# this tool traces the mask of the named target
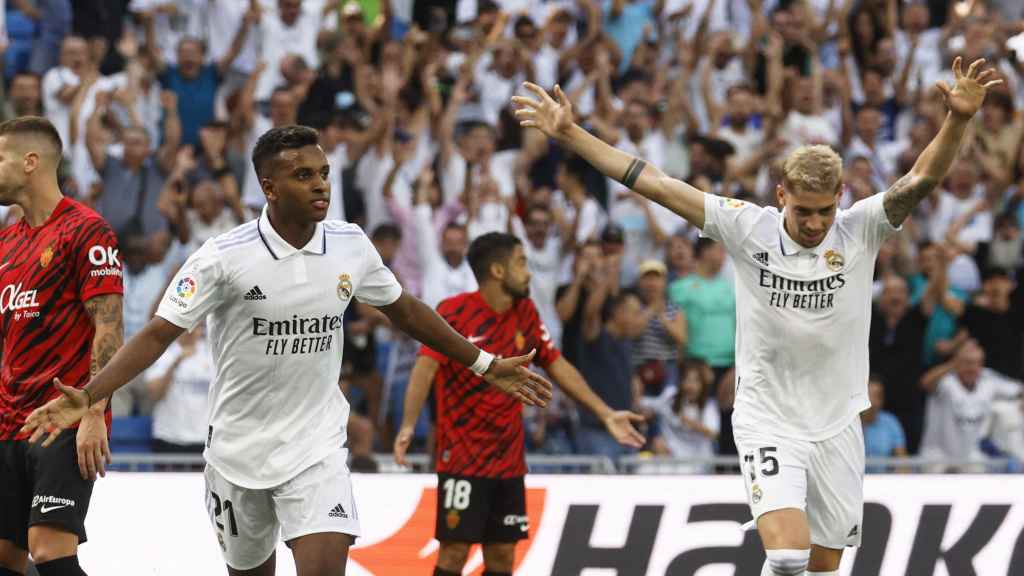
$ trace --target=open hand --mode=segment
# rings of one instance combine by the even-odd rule
[[[483,379],[500,390],[527,405],[544,407],[552,397],[552,384],[540,375],[530,371],[527,367],[535,355],[537,350],[533,350],[529,354],[520,356],[494,360],[489,370],[484,374]]]
[[[633,422],[639,423],[645,421],[645,417],[641,415],[630,411],[622,410],[613,412],[606,417],[604,421],[606,429],[613,437],[618,442],[623,445],[635,448],[640,448],[645,444],[646,440],[644,436],[634,428]]]
[[[82,419],[76,435],[76,444],[79,469],[83,479],[89,481],[96,481],[97,475],[104,478],[106,466],[112,463],[104,414],[89,413]]]
[[[43,447],[49,446],[58,436],[61,431],[70,427],[81,420],[88,413],[89,403],[89,395],[82,390],[63,385],[59,379],[55,378],[53,384],[63,395],[50,401],[33,411],[26,420],[20,432],[31,433],[29,442],[34,443],[48,433],[48,437],[43,443]]]
[[[408,466],[406,455],[414,435],[414,429],[411,427],[403,427],[399,431],[394,441],[393,452],[395,462],[402,466]]]
[[[512,101],[520,107],[514,111],[515,117],[519,120],[522,127],[533,127],[540,130],[549,137],[556,138],[568,132],[574,123],[571,103],[559,86],[555,86],[554,91],[558,100],[553,99],[544,89],[537,85],[526,81],[523,86],[537,96],[538,99],[522,96],[513,96]]]
[[[936,87],[942,92],[947,106],[953,114],[965,119],[973,116],[981,106],[988,89],[1003,82],[998,78],[992,79],[996,73],[994,68],[981,69],[986,59],[978,59],[970,64],[965,75],[962,68],[962,57],[957,57],[954,61],[952,67],[956,80],[952,89],[943,81],[936,82]]]

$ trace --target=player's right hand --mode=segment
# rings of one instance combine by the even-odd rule
[[[36,409],[30,414],[21,430],[22,433],[32,433],[28,441],[33,444],[48,433],[48,437],[43,443],[43,447],[49,446],[58,436],[62,430],[66,429],[79,422],[89,409],[89,395],[82,390],[63,385],[57,377],[53,382],[55,387],[61,392],[61,396]]]
[[[553,99],[541,86],[528,82],[524,82],[523,87],[535,94],[538,99],[522,96],[514,96],[511,101],[519,107],[514,112],[514,116],[519,120],[522,127],[533,127],[540,130],[549,137],[556,138],[567,133],[574,123],[571,103],[558,84],[554,88],[554,92],[558,100]]]
[[[552,397],[552,384],[545,378],[527,368],[537,351],[533,350],[528,354],[515,357],[496,359],[483,377],[485,381],[527,405],[544,407]]]
[[[414,435],[414,429],[411,427],[403,427],[399,431],[395,439],[393,449],[394,459],[396,463],[402,466],[408,466],[406,455]]]

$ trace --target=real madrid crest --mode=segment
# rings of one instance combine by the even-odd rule
[[[752,501],[755,505],[760,502],[763,496],[762,491],[758,484],[753,484],[751,491],[752,497]]]
[[[828,268],[833,271],[838,271],[844,267],[844,259],[842,255],[831,249],[830,249],[825,252],[824,257]]]
[[[54,255],[54,250],[52,242],[40,255],[39,262],[41,268],[46,268],[52,260]]]
[[[337,295],[340,300],[348,300],[351,298],[353,289],[349,274],[342,274],[338,276],[339,282],[337,286]]]

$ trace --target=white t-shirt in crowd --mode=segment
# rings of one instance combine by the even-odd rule
[[[178,44],[182,38],[189,37],[204,38],[204,21],[206,0],[131,0],[128,7],[129,11],[137,14],[148,13],[152,14],[157,47],[164,61],[173,66],[176,62]],[[156,8],[171,6],[175,7],[175,14],[169,14]],[[240,17],[236,22],[242,21]]]
[[[451,267],[441,253],[439,238],[433,222],[433,216],[431,208],[428,204],[422,203],[414,206],[413,211],[415,222],[415,238],[421,264],[422,280],[422,301],[434,309],[442,300],[464,292],[471,292],[477,290],[478,284],[467,260],[464,257],[458,267]]]
[[[927,399],[925,426],[921,448],[922,455],[943,457],[951,459],[983,459],[978,443],[988,434],[991,422],[993,403],[999,400],[1018,398],[1021,393],[1021,383],[1009,379],[986,367],[979,377],[974,390],[969,390],[963,386],[955,373],[947,374],[940,379],[934,393]]]
[[[677,458],[710,458],[716,455],[714,441],[683,423],[679,413],[673,412],[673,394],[663,394],[659,397],[642,397],[640,401],[641,406],[650,408],[658,415],[661,428],[661,435],[671,455]],[[708,399],[702,408],[694,404],[686,404],[682,407],[681,414],[691,420],[699,422],[716,433],[720,432],[721,422],[719,408],[714,399]],[[705,472],[702,468],[696,467],[689,472]]]
[[[70,143],[72,176],[76,181],[82,194],[87,193],[91,185],[99,180],[99,176],[92,163],[86,144],[86,130],[88,121],[95,109],[95,97],[98,92],[105,91],[113,91],[125,86],[127,80],[124,72],[112,75],[100,77],[88,88],[77,116],[77,138]],[[151,143],[151,147],[155,149],[157,143]]]
[[[364,200],[366,229],[371,232],[380,224],[395,221],[386,205],[383,190],[389,173],[394,166],[393,155],[389,152],[379,156],[375,148],[368,153],[359,164],[356,170],[356,179],[359,187],[362,191]],[[411,208],[413,199],[415,182],[418,175],[411,160],[404,163],[398,170],[392,182],[391,191],[394,200],[401,206]]]
[[[791,110],[787,116],[780,130],[780,137],[789,143],[792,149],[802,145],[823,144],[834,146],[838,143],[839,137],[833,126],[824,117],[815,115],[805,115],[795,110]]]
[[[286,26],[276,12],[264,13],[259,26],[261,58],[267,65],[258,82],[254,99],[261,101],[269,99],[273,91],[283,80],[280,70],[280,62],[287,54],[295,54],[302,57],[309,68],[315,70],[319,67],[319,59],[316,45],[321,22],[321,14],[304,5],[302,11],[292,26]]]
[[[208,340],[203,336],[197,341],[195,350],[192,355],[182,360],[175,370],[166,394],[153,408],[153,438],[176,444],[202,444],[207,440],[208,402],[210,385],[216,375]],[[176,340],[145,373],[145,380],[150,381],[163,377],[174,363],[182,354],[182,348]]]
[[[246,145],[246,172],[242,188],[242,203],[251,208],[262,208],[266,203],[266,199],[251,161],[252,153],[260,136],[274,127],[269,117],[256,113],[253,118]]]
[[[526,236],[524,224],[516,216],[513,220],[514,233],[521,240],[531,276],[530,283],[530,297],[534,302],[542,321],[547,328],[554,342],[561,342],[562,325],[555,306],[557,289],[561,282],[564,255],[562,249],[562,241],[557,234],[548,235],[542,247],[535,247]]]
[[[933,212],[929,221],[928,231],[930,238],[933,242],[943,242],[950,225],[963,215],[973,210],[977,203],[984,199],[984,187],[978,186],[970,196],[962,199],[945,190],[940,191],[938,204]],[[991,212],[985,211],[974,215],[968,223],[960,231],[956,238],[961,242],[970,243],[987,242],[991,240],[993,232],[993,220]]]
[[[43,75],[41,88],[43,104],[46,116],[53,123],[61,138],[64,148],[63,153],[67,154],[70,150],[70,108],[58,98],[58,93],[67,87],[79,86],[80,78],[71,70],[61,65],[50,69]]]
[[[783,213],[772,207],[761,208],[743,201],[706,195],[704,235],[723,243],[735,266],[737,323],[736,338],[737,389],[733,419],[734,429],[811,441],[824,440],[842,431],[859,413],[870,406],[867,395],[869,333],[874,265],[880,245],[894,230],[885,215],[881,193],[839,211],[832,226],[817,248],[803,248],[790,238],[783,225]]]
[[[210,61],[217,62],[228,52],[245,14],[249,8],[250,2],[238,0],[209,0],[208,16],[206,20],[208,49]],[[257,28],[253,27],[249,31],[240,52],[231,65],[233,69],[248,74],[254,70],[258,59],[259,34]],[[264,15],[268,14],[267,9],[273,9],[274,3],[263,1]]]
[[[342,174],[350,162],[346,144],[337,144],[333,150],[325,151],[329,167],[330,167],[329,180],[331,186],[330,197],[330,203],[326,219],[331,220],[347,220],[344,205],[344,188]]]
[[[338,386],[342,364],[343,315],[353,298],[374,306],[389,305],[399,298],[403,290],[359,226],[336,221],[319,222],[310,241],[300,250],[290,245],[275,232],[265,210],[259,218],[211,240],[187,260],[168,287],[156,314],[177,326],[189,330],[205,318],[216,372],[210,395],[209,439],[204,455],[208,463],[233,484],[254,490],[280,485],[345,445],[349,406]]]
[[[514,169],[516,157],[519,153],[518,148],[494,153],[488,163],[489,175],[496,183],[502,198],[512,197],[515,193],[515,184]],[[458,200],[465,188],[465,180],[468,163],[458,150],[453,150],[440,176],[440,181],[444,197],[445,204]],[[483,168],[479,166],[474,169],[472,177],[476,182],[481,176]]]

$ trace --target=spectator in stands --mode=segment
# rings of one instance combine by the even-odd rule
[[[899,421],[906,434],[906,446],[910,453],[917,453],[922,433],[924,410],[924,398],[918,386],[913,385],[919,380],[924,369],[923,356],[926,328],[930,319],[922,303],[911,304],[906,281],[898,275],[890,274],[882,280],[882,292],[872,313],[869,340],[869,357],[871,370],[880,382],[886,382],[884,404]]]
[[[8,88],[7,101],[3,109],[2,114],[4,120],[25,116],[43,116],[43,108],[40,77],[34,74],[22,72],[14,76]]]
[[[993,237],[990,242],[979,242],[976,254],[976,263],[982,270],[994,268],[1000,268],[1012,271],[1019,271],[1024,265],[1024,244],[1021,237],[1020,227],[1017,219],[1012,212],[1008,211],[1002,213],[995,219]]]
[[[977,342],[969,339],[957,349],[953,359],[934,367],[922,377],[920,385],[929,395],[926,417],[926,425],[921,451],[922,457],[956,461],[956,465],[936,465],[934,472],[982,472],[986,469],[981,463],[985,458],[979,445],[988,432],[993,413],[993,402],[1002,399],[1020,400],[1022,383],[1007,378],[985,367],[985,352]]]
[[[929,367],[948,357],[962,343],[962,339],[956,339],[956,320],[952,311],[968,297],[965,291],[949,286],[948,272],[951,252],[941,244],[925,243],[919,248],[918,257],[919,273],[910,278],[911,303],[915,305],[921,303],[923,313],[928,317],[923,350],[923,362],[925,367]]]
[[[957,301],[951,312],[959,318],[960,325],[967,335],[976,341],[984,351],[988,367],[1011,379],[1020,380],[1024,374],[1024,359],[1021,354],[1024,349],[1024,316],[1019,308],[1011,308],[1011,296],[1016,288],[1016,283],[1006,269],[992,268],[985,271],[981,291],[967,304]]]
[[[883,458],[904,457],[908,455],[907,444],[903,429],[898,419],[891,412],[884,410],[886,392],[883,380],[876,374],[872,374],[869,379],[868,386],[868,395],[871,407],[860,414],[862,423],[865,447],[865,453],[868,458],[877,457]],[[866,473],[879,473],[891,470],[889,466],[867,466]]]
[[[530,295],[536,305],[540,317],[554,342],[561,342],[562,324],[556,308],[556,294],[563,268],[562,263],[572,253],[571,248],[573,244],[572,237],[565,238],[554,224],[554,216],[548,205],[534,204],[526,209],[523,218],[513,217],[513,228],[516,235],[521,239],[531,275],[530,282]],[[570,233],[575,229],[575,225],[569,222],[566,226]]]
[[[237,113],[238,121],[246,134],[245,157],[249,158],[260,135],[273,128],[295,124],[298,104],[293,93],[286,89],[275,89],[270,97],[269,114],[265,115],[257,106],[254,100],[255,81],[265,72],[265,65],[259,64],[241,91],[239,108]],[[248,207],[259,210],[267,203],[255,172],[250,163],[247,169],[242,190],[243,203]]]
[[[714,384],[735,362],[735,290],[730,280],[721,273],[726,257],[724,247],[710,239],[702,238],[697,241],[695,252],[696,261],[694,273],[675,281],[669,288],[669,299],[685,316],[687,328],[686,356],[706,362],[715,371]]]
[[[580,245],[576,250],[570,282],[557,288],[555,304],[562,329],[561,349],[563,354],[570,363],[579,368],[582,363],[580,348],[582,344],[582,333],[583,311],[591,290],[600,280],[595,277],[608,273],[605,269],[605,257],[600,243],[594,239]],[[608,290],[612,296],[618,293],[619,285],[616,281]]]
[[[643,310],[639,320],[645,327],[632,344],[632,356],[633,366],[642,383],[642,396],[660,396],[664,390],[678,387],[680,377],[678,368],[680,352],[686,344],[687,336],[686,318],[674,304],[668,301],[666,296],[667,268],[660,260],[645,260],[638,268],[639,277],[636,288],[643,304]]]
[[[197,146],[199,142],[199,129],[214,119],[215,98],[221,81],[242,49],[249,31],[259,18],[258,11],[251,8],[244,16],[228,51],[215,64],[206,64],[206,45],[201,39],[189,36],[182,37],[177,44],[175,63],[168,62],[159,50],[153,17],[145,18],[147,48],[163,89],[173,91],[177,97],[177,109],[182,128],[181,144]]]
[[[669,288],[677,280],[687,277],[695,271],[695,260],[693,244],[688,237],[684,234],[678,232],[669,238],[666,258],[668,273],[667,281]]]
[[[321,21],[323,14],[314,9],[315,3],[301,0],[277,0],[276,10],[266,13],[262,10],[254,12],[254,18],[259,24],[260,36],[257,43],[260,47],[259,59],[265,66],[265,73],[260,76],[254,90],[254,98],[256,102],[262,102],[272,97],[273,92],[281,83],[285,75],[282,64],[289,62],[287,56],[294,55],[301,59],[302,66],[314,70],[319,67],[319,57],[317,47],[321,34],[326,34],[321,28]],[[320,3],[325,11],[333,7],[331,3]]]
[[[107,133],[102,126],[103,119],[109,112],[110,95],[102,92],[98,98],[96,108],[89,121],[86,138],[90,158],[95,169],[102,176],[102,186],[99,193],[91,198],[98,212],[105,217],[117,234],[123,235],[129,232],[139,233],[147,237],[158,234],[167,234],[168,228],[166,218],[159,212],[158,205],[166,175],[173,169],[180,135],[180,125],[176,111],[176,99],[172,92],[164,92],[162,102],[166,116],[164,141],[156,151],[152,153],[148,133],[139,127],[129,127],[124,132],[123,156],[118,158],[108,153]]]
[[[678,388],[669,388],[667,397],[642,397],[639,405],[653,412],[659,419],[659,433],[653,440],[653,450],[655,454],[671,456],[675,458],[710,458],[716,455],[715,445],[720,431],[720,411],[712,392],[712,372],[705,362],[698,360],[688,360],[679,368],[680,384]],[[707,473],[712,469],[712,465],[695,463],[671,469],[676,473]]]
[[[642,332],[644,325],[640,320],[642,313],[642,302],[636,293],[624,290],[616,296],[610,296],[612,283],[606,275],[595,276],[594,285],[584,305],[581,335],[580,358],[584,359],[579,368],[590,388],[613,410],[630,410],[639,398],[640,384],[633,372],[629,343]],[[578,450],[584,454],[604,455],[614,460],[631,450],[621,445],[607,432],[603,423],[587,411],[582,411],[576,437]]]
[[[71,141],[69,133],[71,105],[82,84],[80,76],[87,62],[88,56],[88,46],[84,38],[77,36],[66,36],[61,45],[59,65],[44,71],[42,83],[42,95],[44,108],[47,116],[57,129],[64,145],[64,152],[68,152]]]
[[[193,330],[184,332],[144,374],[146,388],[153,405],[153,451],[159,453],[203,453],[208,434],[206,419],[201,416],[208,414],[208,402],[209,388],[216,376],[208,341],[205,335],[205,324],[199,324]],[[202,469],[201,463],[194,468]]]
[[[160,210],[176,232],[178,241],[190,253],[196,250],[209,239],[228,232],[248,219],[248,213],[241,202],[235,179],[229,172],[223,171],[219,180],[203,179],[191,184],[188,179],[195,166],[192,149],[184,146],[179,151],[174,169],[167,179],[160,200]]]

